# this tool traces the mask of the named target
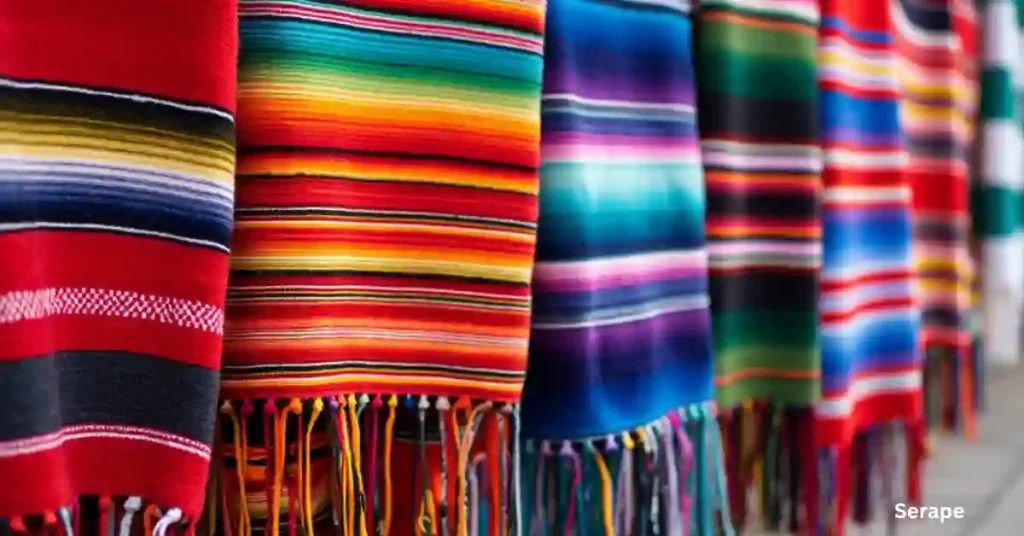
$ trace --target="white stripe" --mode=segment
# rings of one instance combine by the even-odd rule
[[[838,399],[824,399],[817,404],[817,414],[827,418],[841,418],[851,414],[856,404],[871,397],[886,394],[893,394],[907,392],[914,392],[922,387],[922,376],[920,371],[907,371],[907,372],[855,379],[843,397]]]
[[[101,96],[131,101],[137,103],[156,104],[170,107],[185,111],[215,115],[234,123],[234,117],[228,113],[212,107],[186,104],[169,100],[140,95],[124,93],[116,93],[109,91],[91,89],[80,87],[38,82],[21,82],[0,77],[0,87],[8,87],[17,89],[34,90],[40,89],[45,90],[54,90],[96,96]]]
[[[865,170],[871,170],[892,169],[904,166],[907,162],[908,158],[906,153],[901,151],[880,153],[866,152],[837,148],[827,148],[824,153],[824,160],[827,164],[838,165],[852,169]]]
[[[695,107],[689,104],[673,103],[652,103],[632,101],[623,101],[607,99],[595,99],[569,93],[549,93],[541,96],[542,102],[561,101],[568,101],[586,106],[603,107],[632,108],[644,110],[659,111],[671,111],[687,113],[691,113],[695,112]]]
[[[1018,69],[1017,65],[1019,49],[1019,31],[1017,25],[1017,13],[1014,4],[1009,1],[987,0],[984,28],[982,32],[984,57],[984,61],[987,66],[996,66],[1007,69],[1012,72]]]
[[[909,201],[911,197],[910,189],[906,187],[876,188],[868,187],[827,187],[822,193],[822,197],[824,201],[836,202],[878,202]]]
[[[215,249],[228,254],[230,250],[225,246],[215,242],[176,235],[168,233],[126,227],[98,224],[52,222],[22,222],[20,223],[0,224],[0,232],[5,232],[31,230],[48,230],[52,229],[73,230],[85,230],[110,232],[152,237],[172,240]]]
[[[668,299],[646,304],[641,310],[608,318],[588,319],[571,322],[549,322],[535,316],[531,327],[536,330],[560,330],[590,328],[625,324],[644,321],[670,314],[707,309],[710,303],[708,295],[700,295]]]
[[[995,119],[987,119],[983,122],[982,129],[983,141],[982,145],[981,166],[982,179],[988,184],[1004,186],[1019,192],[1024,189],[1024,142],[1022,138],[1021,126],[1016,118],[1011,120]]]
[[[914,291],[913,282],[908,278],[907,280],[881,283],[859,285],[847,288],[840,291],[821,291],[819,310],[824,313],[844,313],[870,302],[884,299],[913,297]]]
[[[700,0],[699,6],[710,6],[737,7],[741,9],[801,17],[807,22],[815,23],[819,22],[819,11],[817,7],[817,2],[811,2],[787,0]]]
[[[183,437],[152,429],[119,425],[76,425],[66,427],[51,433],[22,439],[0,442],[0,458],[31,454],[57,448],[69,441],[80,439],[101,437],[150,442],[199,456],[205,460],[210,460],[210,448],[205,444]]]

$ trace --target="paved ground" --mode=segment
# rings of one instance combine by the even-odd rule
[[[944,437],[938,442],[936,454],[929,463],[925,483],[925,504],[940,506],[962,506],[965,511],[965,519],[941,524],[933,521],[903,522],[898,528],[898,536],[1024,536],[1024,366],[1012,369],[996,368],[989,373],[988,408],[979,421],[977,441],[969,443],[957,437]],[[851,535],[886,535],[883,525],[852,530]]]
[[[978,422],[978,440],[970,443],[957,437],[943,435],[937,443],[935,456],[929,461],[926,469],[924,500],[927,506],[963,507],[965,515],[963,520],[950,520],[943,523],[928,520],[900,521],[893,533],[888,530],[887,521],[880,510],[876,514],[876,521],[872,526],[850,528],[847,533],[854,536],[1024,536],[1024,365],[1016,368],[997,368],[989,372],[988,409]]]

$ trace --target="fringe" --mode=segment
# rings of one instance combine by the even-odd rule
[[[683,408],[652,423],[618,434],[576,441],[548,441],[528,440],[524,442],[523,471],[519,482],[523,493],[524,520],[529,521],[529,536],[605,535],[672,536],[735,534],[730,518],[722,440],[714,404],[708,403]]]
[[[737,532],[745,530],[756,520],[769,532],[787,531],[792,533],[817,534],[818,519],[827,520],[819,510],[819,505],[827,506],[822,495],[826,491],[818,481],[821,474],[816,461],[818,454],[814,436],[814,414],[810,408],[793,407],[764,401],[754,401],[721,413],[719,418],[723,439],[725,460],[723,465],[729,477],[723,485],[728,488],[729,506]]]
[[[960,345],[950,346],[932,345],[926,352],[924,376],[925,392],[926,423],[929,429],[938,429],[956,432],[971,441],[976,440],[976,423],[978,410],[983,403],[983,384],[984,367],[979,338],[974,336],[972,340]]]
[[[520,493],[516,484],[521,475],[521,452],[516,440],[520,426],[518,406],[443,397],[349,394],[342,396],[308,399],[225,402],[221,409],[222,422],[216,484],[210,484],[220,506],[211,510],[202,531],[212,535],[218,530],[227,536],[250,536],[255,532],[269,535],[310,536],[316,533],[340,536],[366,536],[382,534],[522,536]]]

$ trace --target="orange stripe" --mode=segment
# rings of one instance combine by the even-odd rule
[[[755,378],[799,380],[812,380],[820,378],[820,371],[816,370],[793,370],[779,369],[768,367],[757,367],[734,372],[726,375],[716,377],[715,382],[716,387],[722,387],[734,382]]]
[[[802,34],[806,36],[816,36],[817,32],[815,28],[811,27],[807,24],[802,23],[778,21],[771,21],[735,13],[716,11],[709,11],[702,15],[702,20],[706,21],[710,20],[737,24],[749,27],[784,32],[790,32]]]

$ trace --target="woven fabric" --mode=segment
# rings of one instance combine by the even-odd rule
[[[829,0],[822,2],[822,22],[819,43],[822,145],[824,150],[823,257],[821,301],[823,396],[818,404],[819,440],[827,444],[848,444],[854,433],[885,421],[913,419],[920,415],[922,375],[917,339],[921,315],[916,304],[911,239],[911,192],[906,170],[907,157],[900,132],[899,91],[893,17],[887,0],[854,3]]]
[[[46,514],[49,519],[83,495],[139,495],[196,519],[203,503],[215,418],[233,200],[236,9],[233,1],[189,0],[153,3],[113,0],[83,5],[54,0],[0,0],[0,341],[0,518],[9,517],[12,529],[24,522],[17,516]]]
[[[970,282],[974,265],[969,250],[969,207],[967,161],[974,126],[969,122],[974,90],[957,58],[969,54],[959,34],[955,0],[925,4],[908,0],[896,0],[893,8],[901,90],[901,124],[909,160],[905,172],[913,193],[913,223],[914,249],[922,315],[922,343],[927,350],[949,355],[957,354],[970,343],[966,323],[970,302]]]
[[[710,281],[715,349],[716,393],[719,406],[732,407],[743,401],[760,400],[807,406],[819,397],[820,358],[817,313],[817,280],[820,267],[820,161],[818,144],[816,42],[819,15],[816,1],[758,2],[731,0],[704,0],[698,13],[697,72],[701,142],[708,195],[706,224],[710,257]]]
[[[238,208],[228,306],[223,393],[228,398],[321,396],[351,393],[462,396],[498,401],[518,401],[526,368],[531,272],[535,238],[543,2],[435,2],[421,5],[400,0],[359,0],[342,3],[303,1],[242,1],[240,11]]]
[[[528,379],[523,402],[524,436],[545,439],[579,439],[625,431],[657,420],[674,408],[707,401],[712,395],[706,252],[704,248],[704,193],[696,131],[692,60],[691,22],[683,3],[632,1],[609,3],[590,0],[557,0],[549,3],[545,57],[540,222],[534,280],[534,303]]]
[[[533,313],[527,381],[523,392],[522,435],[527,440],[520,475],[524,526],[531,534],[550,526],[557,533],[605,534],[648,533],[685,534],[688,526],[708,534],[717,529],[731,533],[714,396],[704,224],[705,196],[695,113],[692,24],[687,2],[638,0],[550,0],[547,15],[544,77],[540,216],[533,286]]]
[[[981,120],[980,183],[976,193],[973,222],[982,242],[983,271],[981,275],[983,314],[982,330],[986,359],[994,362],[1017,363],[1021,352],[1019,336],[1022,323],[1021,309],[1024,304],[1024,220],[1024,179],[1022,131],[1024,110],[1021,106],[1024,84],[1021,68],[1024,64],[1020,51],[1024,13],[1019,3],[1013,0],[987,0],[981,2],[984,43],[982,53],[983,64],[980,107]]]
[[[331,482],[341,530],[354,533],[412,534],[423,518],[454,531],[470,522],[465,485],[447,498],[437,493],[450,487],[438,484],[431,498],[415,482],[440,479],[453,483],[470,477],[469,458],[454,445],[471,446],[482,425],[503,412],[506,440],[518,410],[507,404],[519,402],[525,373],[530,325],[531,278],[536,234],[544,1],[285,0],[240,2],[238,193],[221,394],[229,400],[223,412],[239,421],[238,433],[228,438],[241,450],[257,444],[272,463],[264,466],[264,501],[249,505],[249,518],[233,513],[231,523],[244,533],[261,514],[270,533],[291,525],[293,453],[305,450],[317,431],[326,431],[340,480]],[[417,430],[443,427],[442,439],[455,450],[447,458],[395,443],[398,436],[417,438]],[[230,501],[243,503],[257,485],[242,476]],[[300,490],[300,512],[315,516],[316,495]],[[288,430],[304,424],[314,435],[292,436]],[[508,531],[508,518],[493,518]]]

